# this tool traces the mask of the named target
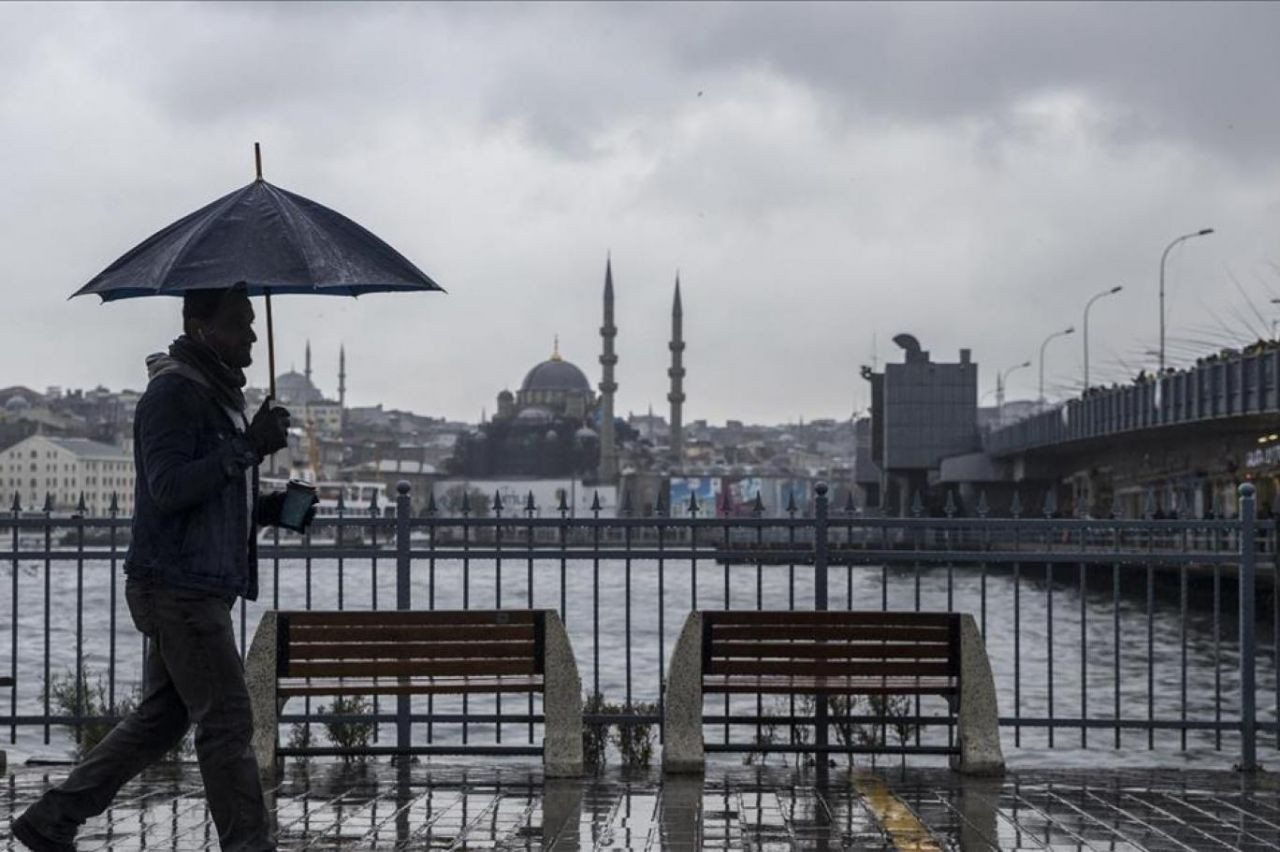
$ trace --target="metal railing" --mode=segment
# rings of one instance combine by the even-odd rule
[[[549,607],[560,611],[578,656],[584,689],[618,705],[611,714],[590,713],[588,723],[659,725],[666,663],[686,613],[697,608],[931,610],[972,611],[980,624],[995,671],[1005,737],[1011,747],[1099,747],[1101,731],[1109,748],[1237,750],[1242,767],[1256,766],[1257,735],[1273,733],[1280,749],[1280,695],[1275,522],[1256,520],[1252,486],[1242,486],[1239,518],[1159,520],[1006,517],[882,518],[830,507],[823,485],[806,517],[793,505],[774,517],[760,504],[660,506],[653,516],[633,517],[624,503],[618,517],[569,517],[567,505],[545,518],[531,500],[513,511],[496,498],[481,517],[464,501],[461,513],[412,515],[409,488],[401,483],[393,516],[374,505],[318,520],[309,535],[290,541],[276,533],[260,549],[261,590],[258,602],[240,602],[236,615],[242,652],[263,609]],[[20,731],[39,732],[47,745],[61,728],[78,737],[84,725],[111,720],[136,683],[146,651],[120,605],[127,518],[31,516],[16,505],[0,523],[0,611],[9,615],[8,648],[0,647],[16,686],[0,698],[0,725],[16,743]],[[540,699],[404,697],[367,715],[335,714],[311,705],[281,717],[287,725],[373,720],[378,740],[394,736],[394,746],[451,753],[485,739],[484,753],[527,753],[540,740]],[[824,749],[857,752],[855,744],[827,745],[827,727],[885,719],[847,707],[844,718],[796,698],[772,707],[749,697],[729,699],[707,718],[709,751],[746,729],[761,753]],[[937,753],[954,732],[919,726],[938,721],[918,704],[901,718],[911,733],[882,751]],[[57,691],[45,688],[63,674],[75,701],[57,708]]]

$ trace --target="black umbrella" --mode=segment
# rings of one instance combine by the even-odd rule
[[[256,180],[181,218],[138,244],[72,295],[97,294],[104,301],[155,295],[181,296],[186,290],[227,288],[243,282],[251,295],[265,296],[271,395],[275,395],[274,339],[271,300],[272,294],[295,293],[354,296],[370,292],[429,291],[444,289],[385,242],[355,222],[311,200],[263,181],[259,146],[255,143]]]

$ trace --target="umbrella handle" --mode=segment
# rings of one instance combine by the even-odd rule
[[[270,289],[264,289],[266,311],[269,378],[269,395],[273,400],[276,396],[276,373],[274,347],[274,335],[271,296]]]

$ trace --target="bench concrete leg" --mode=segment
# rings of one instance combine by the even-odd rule
[[[702,773],[705,768],[705,759],[702,722],[702,615],[697,612],[690,612],[672,654],[664,696],[662,766],[664,773]]]
[[[544,637],[544,689],[543,702],[545,722],[543,752],[544,776],[550,778],[577,777],[583,774],[583,703],[581,682],[572,648],[560,617],[553,611],[548,611],[545,616]]]
[[[996,694],[992,672],[983,641],[975,620],[971,614],[961,614],[961,691],[958,716],[958,735],[959,755],[951,757],[952,768],[966,775],[997,775],[1003,772],[1005,767],[1000,740]]]
[[[275,770],[278,733],[277,666],[277,613],[270,610],[264,612],[256,630],[245,663],[246,682],[250,696],[254,726],[252,745],[260,773],[266,774]]]

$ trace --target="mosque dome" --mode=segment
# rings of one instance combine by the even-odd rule
[[[282,401],[297,404],[309,404],[321,401],[323,396],[311,381],[303,373],[292,370],[277,377],[276,383],[277,397]]]
[[[522,391],[590,392],[590,383],[582,371],[575,365],[556,356],[535,366],[528,372],[521,386]]]
[[[29,401],[21,395],[15,394],[8,399],[4,405],[5,410],[9,412],[16,412],[28,410],[31,407]]]
[[[538,406],[531,406],[524,409],[516,416],[516,420],[524,423],[535,424],[541,424],[550,423],[554,420],[554,416],[548,409]]]

